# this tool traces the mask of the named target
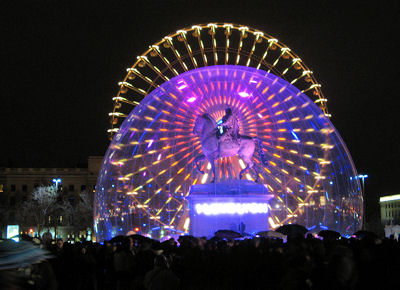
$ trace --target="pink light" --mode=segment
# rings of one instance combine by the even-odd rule
[[[250,95],[250,94],[244,91],[238,93],[239,95],[240,96],[244,98],[251,96]]]
[[[190,103],[195,101],[196,99],[196,97],[192,97],[188,99],[187,98],[187,102],[191,102]]]
[[[177,88],[180,90],[186,88],[187,86],[188,85],[184,84],[179,87]]]

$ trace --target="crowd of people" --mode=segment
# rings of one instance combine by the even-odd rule
[[[177,240],[171,239],[160,242],[138,235],[116,237],[102,244],[89,242],[73,243],[64,243],[61,239],[40,245],[51,253],[50,258],[15,271],[23,272],[23,278],[17,286],[3,289],[89,289],[97,290],[108,289],[266,289],[366,289],[372,287],[376,289],[397,289],[399,284],[397,275],[400,271],[400,242],[393,238],[366,237],[362,238],[338,238],[321,239],[309,235],[288,237],[287,241],[277,238],[256,237],[243,239],[210,238],[211,239],[182,236]],[[9,270],[6,275],[12,274]]]

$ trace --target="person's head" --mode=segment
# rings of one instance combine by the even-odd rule
[[[154,262],[154,267],[156,268],[167,269],[169,268],[169,264],[167,258],[163,255],[159,255],[155,257]]]
[[[230,109],[229,107],[225,109],[226,116],[227,115],[231,115],[232,113],[231,107]]]
[[[62,247],[63,249],[63,244],[64,244],[62,239],[57,239],[56,244],[57,242],[57,247],[61,249]]]

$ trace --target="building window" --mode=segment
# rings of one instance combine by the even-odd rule
[[[15,184],[11,184],[10,189],[11,192],[15,192],[16,190],[16,185]]]
[[[13,211],[9,213],[9,221],[10,223],[14,223],[15,217],[15,212]]]
[[[22,184],[22,190],[23,192],[27,192],[28,191],[28,187],[25,183],[23,186]]]
[[[68,190],[72,192],[73,190],[74,192],[74,185],[69,185],[69,186]]]
[[[16,200],[15,196],[11,196],[10,199],[10,206],[15,206]]]
[[[86,185],[81,185],[81,191],[85,191],[86,189]]]
[[[0,193],[4,192],[3,191],[3,184],[0,184]]]

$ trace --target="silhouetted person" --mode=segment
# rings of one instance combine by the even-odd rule
[[[170,290],[179,289],[180,282],[176,275],[169,269],[169,264],[166,257],[163,255],[158,255],[154,260],[154,269],[150,271],[145,275],[144,284],[147,290]]]

